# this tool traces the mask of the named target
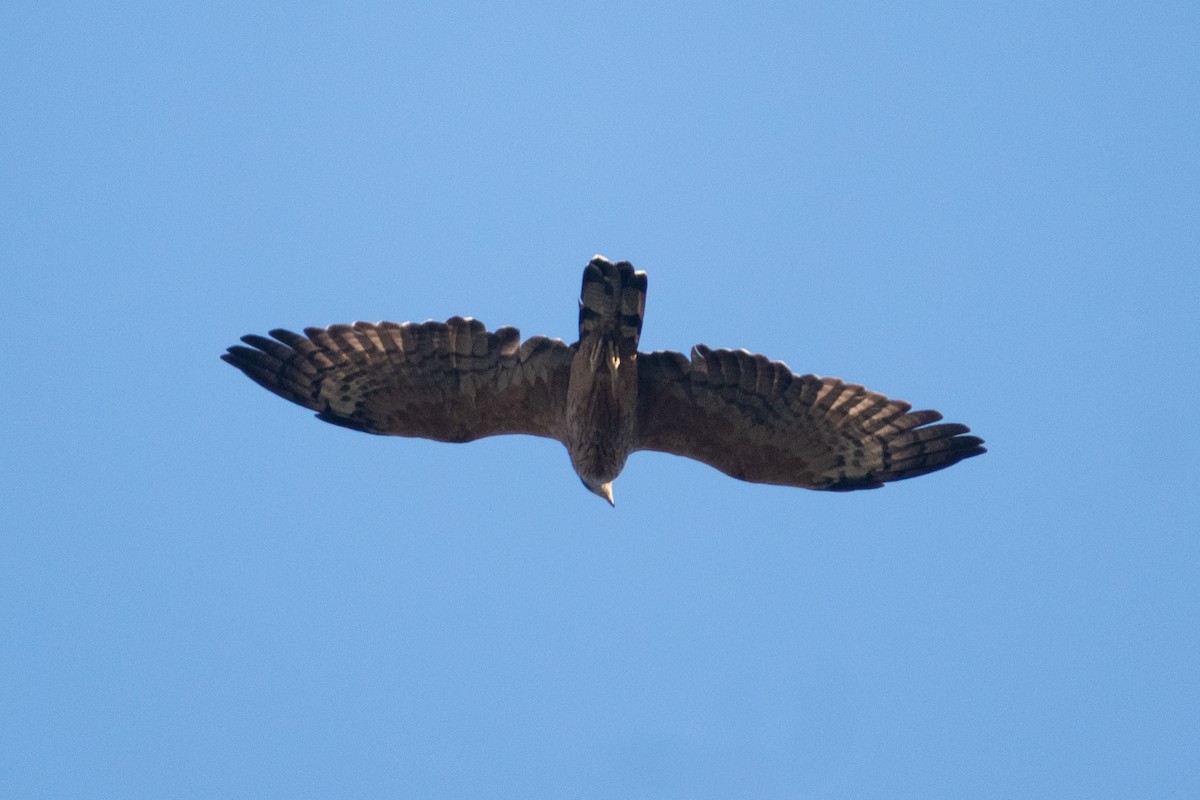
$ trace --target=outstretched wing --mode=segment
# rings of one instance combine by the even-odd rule
[[[458,443],[496,434],[522,433],[562,439],[572,349],[561,341],[536,336],[521,344],[519,330],[508,326],[491,333],[477,320],[454,317],[446,322],[356,324],[305,329],[305,336],[284,330],[271,330],[271,338],[253,335],[241,337],[247,346],[233,345],[221,357],[268,390],[312,410],[324,421],[369,433],[417,437]]]
[[[693,348],[691,361],[676,352],[639,353],[638,449],[661,451],[696,459],[745,481],[839,491],[870,488],[935,471],[984,452],[981,438],[966,435],[970,430],[962,424],[934,424],[943,418],[937,411],[910,411],[911,405],[833,378],[794,375],[785,364],[743,351],[712,350],[701,345]]]

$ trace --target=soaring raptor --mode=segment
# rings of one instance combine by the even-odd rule
[[[221,357],[268,390],[316,412],[318,419],[364,432],[462,442],[499,434],[532,434],[562,441],[584,486],[613,504],[612,485],[632,451],[655,450],[696,459],[740,480],[832,491],[866,489],[936,471],[985,452],[983,441],[962,424],[936,424],[943,416],[934,410],[911,411],[911,405],[833,378],[793,374],[786,365],[749,352],[694,346],[690,359],[677,352],[638,352],[647,288],[647,274],[597,256],[584,268],[577,343],[535,336],[521,343],[518,329],[506,326],[490,333],[480,321],[461,317],[421,323],[363,322],[304,329],[304,335],[277,328],[269,336],[246,335]]]

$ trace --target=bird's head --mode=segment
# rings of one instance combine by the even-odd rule
[[[612,481],[601,483],[593,483],[581,478],[583,485],[590,491],[606,500],[611,506],[615,507],[615,503],[612,488]]]

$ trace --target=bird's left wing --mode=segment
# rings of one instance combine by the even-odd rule
[[[833,378],[794,375],[786,365],[745,351],[713,350],[698,344],[690,360],[675,351],[638,354],[638,449],[662,451],[699,460],[733,477],[753,482],[840,491],[869,488],[938,470],[985,451],[980,438],[966,435],[970,430],[962,424],[934,424],[943,418],[937,411],[910,411],[911,405]]]
[[[324,421],[369,433],[427,438],[460,443],[496,434],[530,434],[562,440],[572,348],[559,340],[533,336],[522,345],[518,329],[505,327],[489,333],[478,320],[455,317],[444,323],[365,323],[305,329],[305,336],[285,330],[271,330],[271,338],[253,335],[241,337],[246,346],[234,345],[221,357],[268,390],[314,411]]]

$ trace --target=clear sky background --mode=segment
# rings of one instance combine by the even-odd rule
[[[597,798],[1200,797],[1200,506],[1197,499],[1200,261],[1200,11],[1195,3],[665,4],[211,4],[6,2],[0,6],[0,290],[5,385],[0,498],[0,797],[548,797]],[[459,446],[362,435],[320,423],[217,360],[241,334],[365,319],[420,320],[461,314],[574,340],[581,268],[597,251],[649,272],[644,349],[739,346],[943,411],[988,439],[989,455],[875,492],[832,495],[736,482],[700,464],[659,454],[634,455],[616,486],[616,509],[583,490],[557,442],[507,436]]]

